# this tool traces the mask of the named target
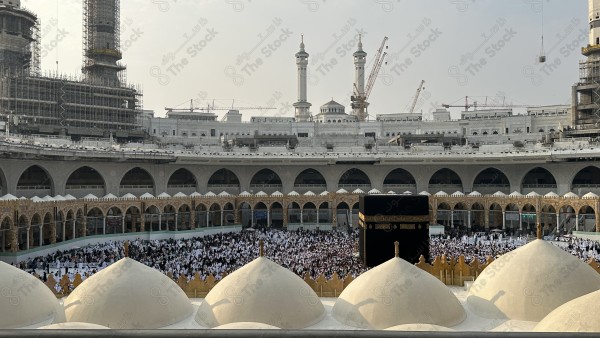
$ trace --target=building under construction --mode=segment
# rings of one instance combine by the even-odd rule
[[[588,45],[582,49],[582,54],[588,58],[584,61],[580,61],[580,80],[572,89],[572,118],[571,125],[577,128],[568,132],[573,136],[600,136],[600,0],[589,0],[589,22],[590,28]]]
[[[12,0],[8,5],[0,1],[0,17],[3,23],[0,35],[0,116],[7,120],[10,129],[23,133],[71,135],[75,137],[86,136],[106,137],[110,134],[120,138],[142,138],[144,134],[139,121],[142,109],[142,94],[139,88],[126,85],[123,74],[126,67],[119,63],[121,56],[119,41],[120,25],[119,0],[83,0],[84,51],[83,77],[72,77],[57,75],[39,75],[39,23],[36,15],[19,7],[21,2]]]

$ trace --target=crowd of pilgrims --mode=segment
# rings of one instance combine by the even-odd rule
[[[263,230],[245,231],[234,233],[222,233],[187,239],[145,240],[138,239],[128,243],[128,256],[133,259],[156,269],[166,274],[172,274],[175,279],[182,275],[191,280],[197,272],[203,280],[211,274],[218,280],[253,260],[259,255],[259,240],[264,242],[264,256],[302,277],[308,274],[314,280],[322,274],[329,280],[335,272],[343,279],[347,274],[355,277],[366,271],[356,254],[358,246],[358,231],[297,231]],[[36,273],[45,280],[52,273],[57,281],[66,273],[72,281],[76,273],[91,275],[125,256],[124,242],[108,242],[53,253],[21,262],[19,267],[31,273]],[[496,258],[527,243],[532,238],[477,234],[472,236],[443,237],[432,237],[430,241],[430,261],[445,254],[447,258],[457,258],[462,255],[468,264],[475,259],[484,262],[488,256]],[[596,241],[563,237],[554,239],[553,243],[586,262],[593,257],[600,262],[600,243]]]

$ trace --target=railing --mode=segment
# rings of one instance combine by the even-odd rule
[[[48,190],[52,188],[49,186],[44,186],[46,185],[40,186],[31,186],[19,185],[21,186],[17,186],[17,190]]]
[[[66,188],[68,190],[86,190],[99,189],[103,189],[105,188],[104,185],[67,185]]]
[[[120,185],[120,189],[152,189],[155,188],[151,185]]]

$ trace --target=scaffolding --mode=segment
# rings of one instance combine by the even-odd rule
[[[125,83],[122,72],[126,67],[119,62],[122,57],[120,49],[120,0],[83,0],[83,71],[86,76],[86,81],[102,85],[115,85]]]
[[[598,129],[600,126],[600,58],[592,56],[585,61],[580,61],[579,66],[579,72],[580,78],[579,82],[576,86],[575,99],[576,106],[574,110],[575,118],[575,125],[580,129]]]
[[[142,93],[139,86],[120,87],[102,86],[83,81],[79,78],[53,74],[45,74],[41,76],[30,76],[26,74],[15,75],[14,72],[0,73],[0,114],[7,116],[12,116],[13,129],[24,133],[73,135],[103,137],[107,137],[112,133],[115,137],[130,138],[139,138],[144,136],[141,124],[142,102]]]
[[[24,73],[34,75],[40,74],[40,26],[36,15],[28,10],[18,7],[4,6],[0,8],[0,20],[3,24],[0,33],[0,67],[6,71],[11,70],[16,74],[20,74]]]

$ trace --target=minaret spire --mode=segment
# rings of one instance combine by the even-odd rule
[[[301,38],[300,50],[296,55],[296,62],[298,74],[298,101],[293,105],[295,108],[295,115],[296,121],[300,122],[304,122],[309,121],[310,117],[310,110],[311,104],[307,100],[307,69],[309,54],[305,50],[305,46],[303,37],[302,33]]]

